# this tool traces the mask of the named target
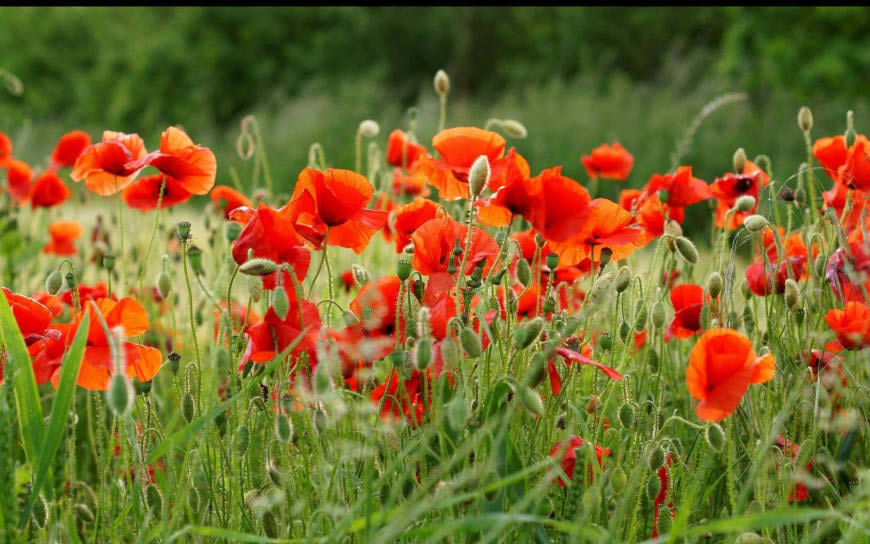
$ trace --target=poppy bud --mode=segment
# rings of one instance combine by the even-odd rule
[[[228,222],[225,227],[224,232],[226,240],[230,242],[234,242],[239,236],[242,230],[242,226],[237,223],[233,222]]]
[[[803,206],[806,201],[806,193],[802,187],[799,187],[794,194],[794,201],[798,206]]]
[[[543,303],[542,309],[545,314],[549,314],[555,310],[556,304],[555,298],[552,295],[547,297]]]
[[[703,305],[701,309],[700,321],[702,328],[707,329],[711,328],[711,311],[709,305]]]
[[[379,126],[377,122],[373,120],[365,120],[360,123],[358,128],[358,132],[363,136],[367,138],[373,138],[377,136],[379,132]]]
[[[782,201],[787,202],[791,202],[795,201],[796,197],[795,193],[792,189],[788,187],[784,187],[779,193],[779,197]]]
[[[431,340],[428,336],[420,339],[415,348],[415,365],[418,370],[423,371],[429,366],[432,358],[432,344]]]
[[[545,374],[545,367],[547,363],[547,354],[543,352],[536,352],[531,361],[523,383],[531,387],[536,387],[543,381]]]
[[[343,321],[345,322],[346,326],[350,327],[356,325],[359,321],[359,317],[352,312],[345,310],[342,314]]]
[[[33,504],[31,512],[31,517],[35,525],[40,529],[44,529],[47,525],[49,518],[50,509],[45,497],[41,494],[39,494]]]
[[[272,511],[268,510],[264,512],[262,519],[264,534],[271,539],[278,539],[280,535],[278,524],[275,516]]]
[[[649,468],[653,471],[657,471],[664,463],[664,459],[665,453],[661,446],[656,446],[650,453],[648,460],[648,464]]]
[[[652,315],[652,320],[653,324],[656,328],[660,328],[664,325],[666,318],[666,311],[664,305],[661,301],[657,301],[653,306]]]
[[[740,284],[741,292],[746,299],[750,298],[752,295],[751,289],[750,289],[748,284],[745,279],[741,279]]]
[[[805,311],[801,308],[796,308],[798,309],[794,310],[794,315],[795,321],[798,325],[802,325],[804,321],[805,317]]]
[[[239,272],[247,275],[264,276],[274,273],[277,269],[277,264],[269,259],[261,258],[255,258],[247,261],[239,267]]]
[[[95,518],[93,513],[91,509],[87,504],[79,503],[74,506],[76,516],[79,520],[85,523],[89,523],[93,522]]]
[[[68,272],[64,277],[68,288],[72,290],[76,288],[77,284],[76,278],[74,274],[72,272]]]
[[[665,223],[664,234],[666,235],[665,240],[669,250],[673,252],[676,251],[676,238],[682,236],[682,229],[679,223],[672,219],[670,219]]]
[[[619,336],[621,341],[626,342],[628,337],[631,330],[630,326],[625,322],[623,321],[620,326],[619,331]]]
[[[514,334],[514,345],[519,349],[524,349],[533,343],[538,337],[543,329],[544,321],[541,317],[535,317],[517,329]]]
[[[601,249],[599,257],[600,267],[602,268],[608,264],[612,256],[612,250],[607,247]]]
[[[123,417],[127,415],[132,407],[135,394],[129,380],[125,374],[121,372],[116,372],[110,379],[109,387],[107,391],[107,403],[114,414],[118,417]]]
[[[659,363],[659,358],[657,352],[653,350],[649,350],[647,357],[647,363],[654,372],[658,371]]]
[[[751,232],[759,232],[769,225],[767,219],[760,215],[756,214],[745,218],[743,223],[746,228]]]
[[[447,405],[447,423],[454,432],[459,432],[463,430],[468,420],[468,409],[462,396],[457,394],[455,398]]]
[[[614,282],[615,288],[618,293],[621,293],[627,289],[630,284],[632,276],[631,271],[627,266],[623,265],[624,266],[620,267],[616,274]]]
[[[275,420],[275,430],[278,440],[285,444],[289,444],[292,438],[293,432],[292,422],[283,414],[279,414]]]
[[[439,95],[445,95],[449,92],[450,86],[450,82],[449,78],[447,74],[443,69],[439,69],[436,73],[433,83],[435,92]]]
[[[584,493],[581,502],[584,516],[587,518],[593,519],[597,518],[600,512],[601,502],[601,498],[600,491],[595,488],[589,488]]]
[[[394,368],[400,368],[403,364],[405,359],[404,352],[400,350],[395,350],[390,353],[389,358],[391,363]]]
[[[273,292],[272,301],[272,306],[278,318],[283,321],[286,317],[289,311],[289,299],[283,285],[279,285]]]
[[[611,285],[615,278],[615,274],[612,272],[608,272],[600,275],[595,281],[589,291],[588,298],[593,301],[603,294]]]
[[[722,452],[725,445],[726,438],[723,430],[721,426],[715,423],[712,423],[705,428],[705,438],[710,448],[718,452]]]
[[[371,278],[370,274],[366,268],[358,264],[352,264],[351,267],[352,275],[357,285],[361,287],[369,282]]]
[[[745,165],[748,160],[744,149],[740,146],[734,153],[732,158],[733,162],[734,171],[739,174],[743,172]]]
[[[854,116],[853,111],[849,110],[847,113],[847,128],[845,134],[845,144],[847,148],[851,148],[857,138],[857,134],[854,128]]]
[[[162,299],[166,299],[170,295],[172,286],[171,281],[168,275],[165,271],[161,271],[158,275],[156,283],[156,286],[159,294]]]
[[[590,397],[585,408],[585,412],[589,415],[594,415],[600,406],[601,404],[601,400],[599,396],[592,394]]]
[[[460,355],[459,348],[455,340],[446,337],[440,346],[442,359],[446,368],[455,368],[459,365],[460,359]]]
[[[736,200],[734,208],[736,210],[739,212],[749,212],[754,209],[756,204],[756,198],[750,195],[742,195]]]
[[[789,310],[794,311],[798,305],[800,292],[797,282],[793,278],[788,278],[785,280],[784,291],[784,298],[786,306]]]
[[[480,356],[482,352],[482,343],[479,337],[471,327],[463,327],[460,333],[460,338],[462,346],[465,351],[470,357],[475,358]]]
[[[686,237],[681,236],[676,239],[676,248],[679,254],[688,262],[693,265],[697,263],[699,259],[699,254],[695,245]]]
[[[645,302],[642,300],[638,300],[635,310],[635,332],[641,332],[646,326],[648,317],[648,313]]]
[[[617,494],[623,490],[627,482],[627,476],[624,470],[620,467],[617,467],[611,471],[610,476],[610,482],[612,490]]]
[[[246,276],[248,291],[252,301],[257,303],[261,300],[263,293],[263,284],[261,276]]]
[[[187,423],[192,422],[194,418],[196,409],[195,405],[195,401],[193,396],[188,390],[182,395],[181,402],[181,412],[184,419]]]
[[[809,132],[813,127],[813,116],[810,108],[806,106],[802,106],[799,110],[797,119],[799,128],[805,132]]]
[[[194,272],[198,275],[203,275],[202,260],[202,250],[198,246],[191,244],[188,249],[188,258],[192,268]]]
[[[524,287],[528,287],[531,280],[531,272],[530,267],[528,261],[524,258],[520,258],[517,263],[516,271],[516,275],[518,280]]]
[[[161,492],[157,486],[152,483],[146,486],[145,493],[145,501],[151,514],[156,518],[159,518],[162,511],[163,503],[163,497]]]
[[[754,317],[748,305],[744,307],[743,318],[743,323],[745,331],[749,334],[753,333],[755,321]]]
[[[827,256],[823,254],[819,254],[816,258],[814,265],[814,272],[816,276],[822,277],[825,275],[825,271],[827,263]]]
[[[723,279],[721,275],[717,272],[713,271],[709,276],[707,280],[707,291],[711,298],[717,298],[721,294],[723,287]]]
[[[416,279],[413,283],[413,293],[415,297],[416,297],[418,301],[422,301],[425,293],[425,283],[420,279]]]
[[[54,270],[46,279],[45,285],[46,291],[49,295],[55,295],[59,292],[63,285],[63,276],[59,270]]]
[[[244,456],[250,443],[250,432],[249,427],[243,423],[237,428],[234,439],[234,443],[236,451],[239,456]]]
[[[523,405],[530,411],[539,417],[543,418],[546,414],[545,408],[542,400],[539,394],[533,389],[522,384],[519,388],[519,398]]]
[[[619,409],[617,415],[619,421],[623,428],[630,430],[634,428],[636,420],[636,411],[634,407],[631,403],[624,403]]]
[[[558,255],[554,253],[549,253],[546,258],[546,264],[548,268],[552,271],[558,267],[559,259]]]
[[[491,169],[488,157],[485,155],[481,155],[475,160],[470,169],[468,179],[470,194],[474,197],[479,196],[489,181],[491,173]]]
[[[173,351],[167,356],[167,360],[169,367],[173,374],[177,374],[181,357],[178,353]]]
[[[527,137],[527,130],[525,126],[518,121],[510,119],[502,120],[500,124],[505,134],[511,137],[519,139],[523,139]]]
[[[647,497],[650,501],[654,501],[659,492],[661,488],[661,483],[656,473],[652,473],[647,479],[646,486],[646,493]]]

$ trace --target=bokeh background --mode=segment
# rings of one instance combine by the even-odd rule
[[[620,140],[637,158],[630,185],[639,186],[654,172],[668,171],[675,146],[705,104],[725,92],[746,92],[748,99],[725,105],[704,120],[683,162],[693,164],[696,175],[710,181],[730,168],[732,151],[742,145],[751,157],[763,153],[772,157],[775,178],[792,175],[806,155],[795,120],[799,106],[810,105],[816,117],[815,137],[844,131],[846,110],[854,109],[859,131],[868,123],[868,77],[870,73],[870,10],[862,7],[810,8],[518,8],[398,8],[394,7],[268,8],[48,8],[0,7],[0,68],[20,78],[24,91],[16,96],[0,88],[0,129],[15,138],[17,154],[40,164],[62,132],[80,127],[98,136],[103,129],[140,133],[153,148],[166,125],[177,124],[219,154],[219,183],[229,183],[229,167],[238,168],[244,184],[249,170],[234,151],[241,117],[253,113],[260,122],[275,183],[287,191],[306,162],[310,143],[321,142],[331,166],[353,167],[354,135],[359,122],[368,117],[381,123],[381,141],[395,127],[405,128],[407,108],[419,107],[418,135],[427,142],[435,132],[438,106],[431,79],[439,67],[452,77],[448,125],[483,125],[489,117],[518,119],[528,127],[529,138],[514,143],[536,170],[563,163],[565,174],[586,181],[579,157],[603,141]],[[600,195],[615,197],[617,187],[602,186]]]

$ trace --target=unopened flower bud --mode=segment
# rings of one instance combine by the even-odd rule
[[[59,270],[54,270],[46,279],[45,285],[46,291],[49,295],[55,295],[59,292],[63,285],[63,276]]]
[[[617,467],[610,472],[610,481],[611,487],[616,494],[620,493],[624,488],[627,482],[627,476],[624,470],[620,467]]]
[[[191,244],[187,251],[189,261],[193,270],[197,275],[203,275],[202,258],[202,250],[198,246]]]
[[[799,303],[799,299],[800,291],[797,283],[793,278],[788,278],[785,280],[784,291],[784,300],[787,308],[792,311],[796,309]]]
[[[434,88],[435,92],[439,95],[445,95],[449,92],[450,86],[450,82],[449,78],[447,74],[443,69],[439,69],[436,73],[434,80]]]
[[[852,147],[856,140],[857,134],[854,128],[854,114],[851,110],[847,112],[847,128],[845,132],[845,144],[847,149]]]
[[[756,204],[756,200],[753,196],[749,195],[742,195],[736,200],[734,208],[736,210],[739,212],[749,212],[753,210]]]
[[[664,305],[661,301],[657,301],[654,305],[652,311],[652,315],[651,315],[653,324],[655,327],[660,329],[664,324],[666,320],[666,311]]]
[[[624,403],[619,409],[617,415],[619,421],[623,428],[630,430],[634,428],[636,421],[636,411],[634,406],[630,403]]]
[[[544,321],[541,317],[535,317],[517,329],[516,330],[513,338],[515,346],[519,349],[524,349],[533,343],[538,337],[543,329]]]
[[[718,272],[714,271],[708,276],[707,282],[707,291],[711,298],[717,298],[721,293],[724,285],[722,276]]]
[[[357,285],[361,287],[366,284],[371,280],[370,274],[366,268],[358,264],[352,264],[351,267],[352,275]]]
[[[271,260],[264,258],[252,258],[239,267],[239,272],[247,275],[264,276],[274,273],[277,269],[277,264]]]
[[[464,327],[460,332],[460,338],[463,349],[470,357],[475,358],[480,356],[482,352],[482,343],[480,338],[471,327]]]
[[[367,138],[373,138],[377,136],[379,132],[379,126],[377,122],[373,120],[364,120],[359,124],[358,132],[363,136]]]
[[[635,320],[634,325],[635,331],[639,333],[646,327],[648,316],[648,311],[644,300],[638,300],[635,309]]]
[[[460,357],[459,347],[455,340],[448,338],[441,342],[441,355],[445,368],[455,368],[459,365]]]
[[[603,247],[600,252],[599,259],[600,267],[604,267],[609,263],[613,253],[611,249],[607,247]]]
[[[158,275],[156,282],[156,286],[159,294],[162,299],[167,299],[171,292],[171,288],[172,286],[171,281],[168,275],[165,271],[161,271]]]
[[[431,338],[427,337],[422,337],[416,345],[415,350],[415,365],[418,370],[423,371],[429,366],[432,358],[432,345]]]
[[[627,289],[630,284],[632,278],[631,271],[627,266],[621,266],[617,272],[615,277],[614,284],[615,288],[618,293],[621,293]]]
[[[243,423],[236,429],[234,440],[234,444],[236,452],[239,456],[244,456],[250,443],[250,432],[249,427]]]
[[[661,482],[658,477],[659,476],[655,473],[648,475],[646,487],[646,493],[647,497],[650,501],[654,501],[659,492],[661,488]]]
[[[810,108],[806,106],[802,106],[799,110],[798,115],[798,125],[801,130],[805,132],[809,132],[813,127],[813,116]]]
[[[543,418],[546,414],[545,408],[542,400],[537,391],[525,385],[521,385],[518,392],[520,400],[527,409],[539,417]]]
[[[746,228],[751,232],[759,232],[768,226],[768,222],[766,218],[760,215],[756,214],[755,215],[751,215],[745,218],[743,223]]]
[[[491,169],[488,157],[485,155],[481,155],[475,160],[470,169],[468,179],[470,194],[474,197],[479,196],[489,181],[491,173]]]
[[[668,236],[665,240],[669,250],[673,252],[676,251],[676,238],[681,237],[683,232],[679,223],[673,219],[669,219],[665,224],[664,233]]]
[[[746,163],[748,159],[744,149],[740,146],[734,153],[732,158],[733,162],[734,171],[739,174],[743,172]]]
[[[721,452],[725,445],[726,440],[724,432],[721,426],[715,423],[711,423],[705,430],[705,439],[710,447],[713,451]]]
[[[501,121],[500,123],[504,133],[511,137],[519,139],[523,139],[527,137],[527,130],[525,126],[518,121],[510,119]]]
[[[292,438],[293,432],[292,422],[283,414],[279,414],[275,420],[275,429],[276,435],[279,441],[288,445]]]
[[[601,404],[601,400],[599,396],[592,394],[590,397],[585,408],[586,414],[590,415],[594,415],[597,411]]]
[[[447,420],[448,424],[453,431],[458,432],[463,430],[468,420],[468,409],[462,396],[457,394],[451,402],[447,406]]]
[[[676,239],[676,247],[678,252],[685,260],[691,264],[696,264],[699,259],[699,254],[695,245],[686,237],[681,236]]]
[[[262,521],[264,534],[270,539],[279,539],[280,533],[277,520],[274,514],[271,510],[266,510],[263,514]]]
[[[516,275],[518,280],[524,287],[528,287],[530,283],[531,279],[531,271],[529,263],[526,259],[521,257],[517,262],[516,271]]]
[[[187,423],[192,422],[194,418],[196,410],[195,400],[193,396],[190,391],[186,391],[181,398],[181,412],[184,419]]]
[[[31,512],[31,518],[36,526],[40,529],[44,529],[47,525],[49,519],[50,509],[48,503],[43,495],[39,494],[34,501]]]
[[[154,518],[159,518],[161,514],[163,505],[163,495],[157,486],[150,482],[145,489],[145,501],[148,508]]]
[[[358,316],[352,312],[346,310],[342,312],[342,318],[346,326],[350,327],[358,324],[360,320]]]
[[[129,380],[125,374],[121,372],[117,372],[111,376],[107,393],[107,403],[114,414],[118,417],[123,417],[127,415],[132,407],[135,395],[135,393]]]

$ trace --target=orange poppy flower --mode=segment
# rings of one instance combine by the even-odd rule
[[[419,172],[407,174],[398,167],[393,170],[392,189],[393,194],[397,196],[404,195],[427,197],[430,193],[426,176]]]
[[[716,211],[715,224],[717,228],[734,230],[740,226],[745,218],[756,212],[761,188],[767,186],[770,181],[768,175],[751,161],[746,161],[742,175],[728,172],[725,176],[716,179],[710,187],[710,191],[717,200],[719,204]],[[728,211],[733,208],[738,198],[744,195],[755,197],[756,203],[752,210],[732,213],[728,225],[725,224],[725,217]]]
[[[468,231],[468,227],[448,217],[440,217],[428,221],[419,227],[410,237],[414,246],[413,267],[423,275],[430,275],[440,272],[446,272],[449,266],[449,261],[457,241],[461,249],[466,255],[464,274],[470,274],[479,261],[486,260],[483,272],[486,274],[492,266],[499,249],[498,245],[490,235],[480,228],[474,228],[470,248],[465,247]],[[454,258],[457,270],[461,262],[461,255]]]
[[[857,350],[870,345],[870,307],[860,302],[847,302],[843,310],[833,309],[827,312],[825,319],[828,325],[836,335],[839,342],[846,350]]]
[[[216,210],[222,213],[225,218],[229,218],[230,212],[235,209],[243,206],[251,208],[253,204],[247,197],[235,189],[225,185],[217,185],[211,190],[210,197],[214,205]]]
[[[836,181],[830,190],[823,192],[824,210],[831,208],[835,211],[845,231],[848,232],[852,229],[859,226],[865,213],[870,212],[870,199],[867,192],[854,189],[850,189],[843,183]],[[851,200],[851,205],[847,213],[845,209],[846,205]]]
[[[75,161],[70,177],[77,182],[84,180],[86,185],[92,192],[104,196],[112,195],[126,188],[133,180],[144,165],[139,162],[146,154],[144,142],[137,134],[127,134],[111,131],[104,131],[101,142],[87,147]]]
[[[169,127],[161,134],[160,149],[140,158],[131,165],[138,169],[148,165],[156,168],[168,176],[175,179],[185,190],[193,194],[200,195],[207,194],[215,184],[217,167],[214,153],[208,148],[194,144],[190,137],[183,131],[176,127]]]
[[[675,311],[675,315],[665,332],[664,338],[667,343],[673,337],[684,339],[698,334],[702,329],[700,318],[704,302],[704,290],[701,286],[693,284],[681,284],[670,291],[670,298]]]
[[[502,166],[495,162],[503,156],[507,140],[497,133],[473,127],[458,127],[442,130],[433,139],[432,144],[443,160],[426,157],[422,158],[415,163],[415,168],[424,173],[428,178],[431,185],[438,189],[440,199],[445,200],[453,200],[469,197],[468,175],[473,162],[482,155],[487,156],[493,170]]]
[[[415,142],[410,141],[406,132],[396,129],[389,135],[386,152],[386,160],[388,164],[399,167],[409,168],[416,163],[419,158],[429,156],[425,147]]]
[[[634,157],[619,143],[617,142],[612,145],[607,144],[603,144],[593,149],[590,155],[583,155],[581,161],[588,175],[592,179],[596,179],[599,177],[606,179],[623,180],[627,179],[634,165]]]
[[[328,228],[328,244],[352,249],[359,254],[367,245],[373,235],[387,223],[388,213],[382,210],[365,209],[374,194],[374,188],[364,176],[350,170],[328,169],[324,172],[307,167],[300,173],[289,205],[295,222],[309,228],[299,232],[319,248]]]
[[[70,190],[54,171],[49,169],[45,172],[36,178],[30,189],[30,199],[32,208],[41,207],[47,208],[57,206],[64,203],[70,197]]]
[[[585,440],[579,436],[574,435],[569,438],[563,452],[563,447],[562,442],[557,442],[550,451],[549,456],[555,458],[562,452],[560,463],[562,470],[568,478],[568,481],[573,481],[577,458],[576,450],[584,444]],[[600,468],[603,470],[603,457],[611,454],[611,450],[594,444],[595,454]],[[556,481],[560,487],[567,487],[567,483],[561,475]],[[591,464],[589,467],[589,479],[592,480],[594,473]]]
[[[12,141],[7,135],[0,131],[0,168],[4,167],[5,161],[11,158],[13,147]]]
[[[848,150],[845,144],[845,136],[841,134],[833,137],[820,138],[814,142],[812,150],[814,156],[825,170],[828,176],[833,180],[837,180],[839,168],[847,161]],[[858,135],[856,139],[865,139],[864,135]]]
[[[551,243],[553,251],[560,256],[560,262],[567,264],[577,264],[589,255],[594,262],[599,262],[602,250],[607,247],[611,252],[611,260],[616,261],[628,256],[639,247],[643,240],[643,228],[635,224],[631,214],[616,203],[606,199],[599,198],[592,201],[589,207],[588,234],[582,238],[575,238],[563,243]]]
[[[686,376],[689,392],[692,397],[700,401],[696,408],[697,416],[706,421],[719,421],[733,413],[751,383],[762,384],[772,379],[775,373],[775,361],[771,354],[758,357],[752,347],[751,341],[744,335],[732,329],[717,328],[706,331],[699,339],[692,350]]]
[[[79,130],[75,130],[65,134],[60,138],[55,147],[52,154],[49,169],[56,169],[66,167],[72,167],[78,158],[91,144],[91,136],[85,132]]]
[[[66,255],[73,255],[78,252],[73,242],[82,235],[82,227],[79,221],[72,221],[57,221],[49,225],[50,240],[43,248],[43,253],[65,256]]]
[[[30,192],[33,175],[33,171],[26,162],[9,157],[7,164],[7,180],[10,194],[14,200],[19,202],[27,200]]]
[[[525,160],[512,149],[508,154],[504,173],[496,179],[491,178],[489,186],[495,193],[488,198],[477,201],[475,205],[479,207],[479,218],[482,222],[495,226],[506,226],[515,215],[527,217],[532,217],[534,206],[540,206],[538,202],[542,188],[541,179],[537,178],[530,179],[528,165]]]
[[[839,168],[838,173],[839,181],[846,185],[847,187],[864,191],[870,190],[870,154],[870,142],[865,138],[856,138],[855,142],[849,148],[846,157],[845,163]]]
[[[396,252],[400,253],[407,244],[411,242],[411,235],[423,224],[430,220],[435,218],[438,212],[441,208],[438,204],[430,200],[418,197],[411,202],[402,206],[396,210],[395,216],[393,222],[393,227],[396,235],[395,244]]]
[[[122,193],[122,198],[129,207],[145,211],[157,209],[159,200],[161,209],[166,208],[187,202],[193,195],[184,188],[176,179],[161,173],[143,177],[128,186]],[[163,189],[161,199],[161,186]]]
[[[675,208],[682,208],[708,199],[712,197],[711,191],[706,182],[692,176],[692,166],[680,166],[671,174],[654,174],[648,181],[643,191],[644,195],[650,196],[659,193],[659,198],[668,205]],[[666,195],[661,194],[666,191]]]
[[[623,209],[635,213],[635,218],[644,231],[643,237],[639,242],[639,246],[643,247],[664,234],[664,228],[667,220],[672,219],[681,225],[685,217],[684,207],[672,207],[668,204],[663,203],[657,196],[645,196],[640,190],[623,190],[620,194],[619,204]]]

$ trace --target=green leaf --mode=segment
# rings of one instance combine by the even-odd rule
[[[75,397],[77,380],[83,359],[89,327],[89,315],[85,314],[69,349],[65,354],[61,363],[59,384],[49,418],[48,426],[40,452],[36,470],[36,474],[33,489],[19,521],[19,526],[23,528],[29,516],[35,500],[40,491],[52,462],[63,437],[64,432]]]
[[[22,442],[28,461],[35,466],[39,450],[42,444],[43,425],[43,413],[31,360],[25,343],[6,297],[4,293],[0,298],[0,334],[7,351],[7,359],[6,363],[9,367],[6,372],[13,386]]]

